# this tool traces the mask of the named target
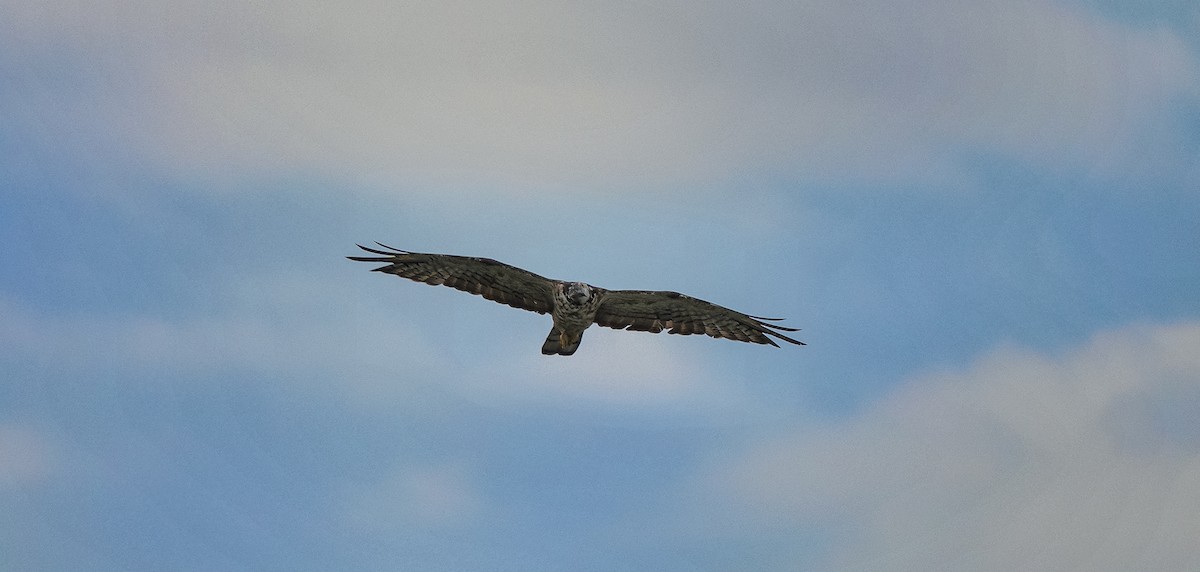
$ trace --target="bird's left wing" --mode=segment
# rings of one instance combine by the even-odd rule
[[[770,336],[798,345],[806,345],[779,332],[798,330],[765,322],[778,319],[751,316],[712,303],[675,292],[657,291],[613,290],[605,293],[594,320],[599,325],[612,328],[652,332],[656,333],[665,330],[672,334],[705,334],[711,337],[778,346]]]
[[[523,269],[490,259],[451,255],[417,253],[399,250],[377,243],[381,247],[389,250],[379,250],[358,245],[361,249],[381,256],[362,257],[350,256],[349,260],[386,263],[374,270],[433,285],[444,285],[514,307],[541,313],[550,312],[553,308],[553,281]]]

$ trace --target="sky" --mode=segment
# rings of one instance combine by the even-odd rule
[[[0,0],[0,371],[0,570],[804,570],[1200,569],[1200,185],[1200,8],[1185,0],[1043,0],[519,2],[93,2]],[[454,291],[396,279],[344,258],[372,240],[415,251],[492,257],[547,276],[613,288],[675,290],[752,314],[784,317],[808,346],[775,348],[700,337],[590,329],[574,357],[540,355],[550,319]]]

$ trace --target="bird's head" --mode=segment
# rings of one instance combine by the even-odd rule
[[[565,298],[572,304],[578,306],[582,306],[592,299],[595,293],[592,287],[586,283],[578,282],[566,282],[561,285]]]

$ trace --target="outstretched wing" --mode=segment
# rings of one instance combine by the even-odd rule
[[[551,312],[553,305],[553,281],[528,271],[490,259],[463,256],[417,253],[399,250],[379,243],[375,243],[388,250],[379,250],[358,245],[361,249],[381,256],[349,256],[349,260],[386,263],[372,271],[384,272],[432,285],[444,285],[514,307],[541,313]]]
[[[765,323],[779,319],[750,316],[712,303],[675,292],[657,291],[616,290],[606,292],[598,310],[594,321],[599,325],[611,328],[655,332],[666,330],[672,334],[705,334],[711,337],[778,346],[769,336],[798,345],[806,344],[778,332],[798,329]]]

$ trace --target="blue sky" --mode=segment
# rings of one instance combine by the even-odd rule
[[[107,5],[0,3],[0,398],[0,568],[18,570],[835,570],[1190,569],[1200,565],[1200,215],[1200,11],[1189,2],[833,2],[485,3],[135,2]],[[372,240],[418,251],[490,256],[546,275],[610,288],[673,289],[757,315],[785,316],[809,346],[782,348],[593,328],[572,358],[540,356],[549,318],[379,274],[342,258]]]

